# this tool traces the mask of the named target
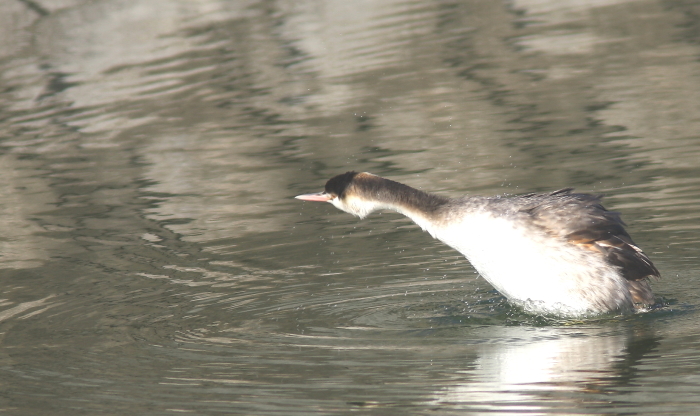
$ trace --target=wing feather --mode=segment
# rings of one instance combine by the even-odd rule
[[[610,264],[619,267],[624,278],[631,281],[637,281],[651,276],[659,277],[660,273],[648,257],[634,242],[625,229],[625,225],[618,212],[608,211],[601,203],[602,196],[579,193],[573,193],[571,187],[546,194],[528,195],[524,198],[531,200],[532,204],[527,204],[522,211],[530,215],[534,223],[549,233],[563,238],[570,243],[601,253]]]

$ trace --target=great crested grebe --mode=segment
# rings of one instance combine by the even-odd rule
[[[606,210],[600,203],[601,196],[572,192],[569,188],[541,194],[534,193],[511,197],[474,197],[450,198],[428,193],[366,172],[360,173],[352,171],[333,177],[326,183],[324,192],[295,196],[304,201],[329,202],[339,209],[362,218],[379,209],[393,210],[408,217],[434,237],[461,252],[484,278],[509,300],[529,312],[565,316],[576,316],[616,312],[628,312],[654,304],[654,297],[647,278],[660,276],[659,271],[626,232],[619,213]]]

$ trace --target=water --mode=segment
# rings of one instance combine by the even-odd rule
[[[700,402],[699,293],[700,99],[697,3],[681,1],[495,1],[272,2],[71,0],[59,2],[1,1],[0,7],[0,220],[4,234],[0,238],[0,410],[16,415],[139,414],[467,414],[694,414]],[[293,195],[320,190],[328,178],[349,169],[365,170],[445,195],[521,193],[573,186],[580,190],[606,194],[606,206],[622,211],[634,238],[652,258],[664,277],[652,284],[665,307],[643,314],[568,321],[527,315],[505,302],[457,253],[435,241],[406,220],[388,212],[359,221],[327,205],[294,201]]]

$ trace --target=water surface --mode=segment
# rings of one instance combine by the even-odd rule
[[[700,148],[700,54],[696,3],[680,1],[361,1],[357,2],[166,0],[144,2],[71,0],[59,2],[4,1],[0,6],[0,220],[4,232],[0,240],[0,409],[10,414],[342,414],[358,411],[371,414],[694,414],[700,403],[699,256]],[[327,205],[294,201],[293,195],[320,190],[329,177],[350,169],[368,171],[444,195],[520,193],[570,187],[606,195],[606,206],[622,212],[631,233],[663,274],[652,284],[664,307],[643,314],[567,320],[527,315],[511,305],[478,276],[466,260],[396,214],[384,213],[359,221]]]

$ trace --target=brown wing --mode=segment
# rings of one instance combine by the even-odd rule
[[[572,193],[571,187],[548,194],[527,195],[523,198],[530,201],[522,211],[527,212],[536,224],[551,233],[564,238],[571,243],[601,252],[609,263],[619,267],[623,276],[629,280],[636,281],[651,276],[659,277],[660,273],[647,256],[633,241],[625,229],[624,224],[618,212],[609,211],[601,205],[601,196],[577,193]]]

